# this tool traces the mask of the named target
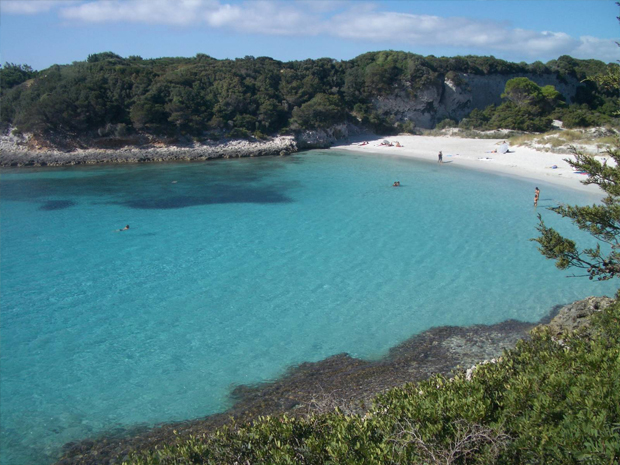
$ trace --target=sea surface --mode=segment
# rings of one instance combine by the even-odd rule
[[[1,464],[51,464],[65,443],[134,426],[201,417],[230,407],[229,393],[234,386],[279,378],[290,366],[344,352],[366,359],[378,359],[398,343],[433,326],[494,323],[510,319],[537,321],[555,306],[593,295],[614,295],[614,283],[594,283],[583,278],[569,278],[536,251],[537,215],[587,244],[589,238],[544,208],[564,203],[591,204],[600,198],[554,186],[463,169],[455,162],[442,165],[398,158],[330,151],[308,151],[287,157],[185,163],[3,170],[0,181],[0,286]],[[542,189],[538,210],[532,206],[535,185]],[[390,187],[398,179],[402,187]]]

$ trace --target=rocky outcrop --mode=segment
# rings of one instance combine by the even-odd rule
[[[361,129],[349,123],[342,123],[326,129],[310,130],[303,131],[296,135],[296,141],[299,149],[322,148],[327,148],[339,141],[361,133]]]
[[[388,96],[380,96],[375,98],[372,102],[378,113],[382,116],[388,118],[393,118],[395,122],[403,122],[410,121],[414,123],[416,127],[425,128],[431,128],[435,126],[437,118],[437,110],[442,94],[442,85],[432,84],[426,86],[414,94],[408,90],[400,90],[393,94]]]
[[[472,366],[466,373],[470,379],[477,365],[496,362],[506,349],[513,348],[520,340],[528,337],[535,324],[510,320],[503,323],[465,327],[444,326],[430,329],[407,340],[390,350],[385,358],[374,361],[357,359],[345,354],[338,354],[318,362],[302,364],[292,368],[281,379],[253,386],[237,386],[230,395],[235,404],[227,412],[196,420],[163,424],[155,428],[111,432],[96,439],[90,439],[66,445],[63,458],[56,465],[117,463],[133,451],[151,449],[162,444],[175,442],[179,439],[206,434],[233,419],[239,422],[249,421],[260,415],[277,415],[285,413],[293,416],[332,410],[337,407],[344,412],[362,412],[375,395],[408,382],[421,381],[434,374],[449,375],[456,367]],[[549,328],[560,333],[587,325],[589,316],[611,304],[613,300],[606,297],[591,297],[554,310]]]
[[[52,137],[45,139],[37,138],[30,134],[16,135],[10,131],[0,137],[0,166],[54,166],[108,163],[130,163],[203,160],[218,158],[235,158],[265,156],[281,156],[288,155],[302,149],[327,148],[339,141],[361,133],[361,129],[347,122],[324,129],[303,131],[295,135],[279,136],[266,140],[234,140],[195,142],[189,138],[172,141],[137,135],[131,138],[117,138],[113,137],[71,140]]]
[[[587,328],[590,324],[590,317],[594,314],[606,308],[614,302],[613,299],[606,297],[588,297],[586,299],[572,303],[561,308],[555,317],[554,316],[547,326],[552,333],[557,336],[566,333],[574,332],[583,328]]]
[[[408,382],[421,381],[436,373],[447,375],[458,366],[467,366],[486,358],[498,357],[526,336],[534,324],[511,320],[506,322],[488,326],[478,325],[467,327],[444,327],[432,328],[394,347],[384,359],[373,361],[361,360],[345,354],[338,354],[317,362],[308,362],[292,368],[282,378],[269,383],[237,386],[230,394],[235,404],[226,412],[195,420],[163,424],[151,429],[117,430],[106,433],[97,438],[89,439],[65,445],[62,458],[55,465],[95,465],[119,463],[132,452],[153,448],[182,439],[209,433],[233,419],[241,424],[261,416],[286,414],[292,416],[331,411],[336,407],[345,412],[362,412],[375,395]]]
[[[399,90],[388,96],[376,97],[372,103],[380,114],[385,117],[391,116],[397,122],[412,121],[417,127],[430,129],[443,119],[448,118],[460,120],[474,109],[483,109],[492,104],[498,105],[502,103],[501,95],[504,91],[506,83],[511,79],[518,77],[526,77],[540,86],[553,85],[564,97],[567,103],[571,103],[580,84],[579,80],[570,77],[563,80],[558,79],[555,75],[518,74],[495,74],[485,75],[459,74],[454,76],[436,80],[424,86],[418,90]]]
[[[31,136],[21,136],[7,135],[0,142],[0,166],[53,166],[110,163],[131,163],[148,162],[204,160],[218,158],[234,158],[264,156],[269,155],[282,156],[298,151],[297,142],[293,136],[281,136],[266,140],[233,140],[221,142],[207,142],[203,143],[185,142],[174,144],[169,144],[159,141],[151,141],[143,145],[129,145],[117,148],[81,148],[65,151],[52,148],[34,146]]]

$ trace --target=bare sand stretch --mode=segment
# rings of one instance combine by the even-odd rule
[[[345,150],[380,155],[409,157],[437,163],[439,150],[443,152],[443,161],[446,169],[457,166],[505,175],[527,178],[536,181],[542,181],[595,194],[603,192],[596,185],[585,185],[581,183],[587,175],[575,173],[565,159],[575,159],[570,153],[560,154],[540,151],[527,147],[509,146],[509,153],[500,153],[498,149],[503,141],[499,139],[469,139],[453,137],[442,137],[401,135],[376,139],[365,139],[369,143],[362,146],[363,140],[350,144],[333,146],[331,150]],[[393,146],[380,145],[383,140],[388,140]],[[596,157],[601,160],[605,157],[601,154]],[[396,141],[402,146],[395,146]]]

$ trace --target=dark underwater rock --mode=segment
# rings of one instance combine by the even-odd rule
[[[267,383],[237,386],[230,394],[235,405],[225,412],[194,420],[162,424],[151,428],[139,425],[132,429],[109,431],[96,437],[65,445],[62,458],[56,464],[119,464],[133,451],[146,450],[165,443],[171,444],[188,437],[206,434],[231,421],[248,422],[260,416],[285,414],[295,416],[332,410],[336,407],[347,413],[362,413],[373,397],[382,392],[409,382],[421,381],[435,374],[448,375],[457,368],[468,367],[501,356],[504,350],[513,348],[519,340],[529,338],[529,333],[537,324],[510,320],[493,325],[476,325],[468,327],[447,326],[432,328],[407,340],[391,349],[386,357],[374,362],[354,358],[346,354],[338,354],[317,362],[304,363],[292,368],[281,378]],[[557,334],[585,327],[589,324],[589,317],[612,303],[612,299],[605,297],[590,297],[584,300],[553,309],[549,316],[538,322],[547,325]]]
[[[348,413],[362,413],[376,394],[409,382],[421,381],[436,373],[447,375],[458,367],[467,367],[483,360],[501,356],[504,349],[513,348],[517,341],[526,337],[535,324],[510,320],[496,325],[478,325],[467,327],[442,327],[432,328],[403,342],[390,350],[385,358],[375,361],[367,361],[351,357],[347,354],[338,354],[318,362],[304,363],[292,368],[281,378],[267,383],[237,386],[230,394],[235,405],[225,412],[190,421],[163,424],[149,429],[142,427],[122,432],[107,432],[98,437],[68,444],[64,448],[63,457],[57,464],[118,464],[132,451],[150,449],[159,444],[175,442],[180,439],[208,433],[232,420],[246,422],[265,415],[302,415],[313,412],[332,411],[336,406]]]

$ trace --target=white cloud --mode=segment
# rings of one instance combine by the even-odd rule
[[[168,25],[200,25],[246,33],[254,33],[270,35],[299,35],[312,34],[315,29],[314,25],[320,23],[320,18],[294,2],[252,1],[238,4],[221,2],[217,0],[110,0],[108,1],[93,1],[63,9],[60,14],[66,19],[84,22],[98,23],[113,22],[127,22]]]
[[[238,5],[221,5],[216,9],[205,12],[205,19],[210,26],[235,30],[242,33],[252,33],[270,35],[314,35],[320,28],[319,24],[320,19],[313,14],[307,13],[295,6],[288,4],[265,1],[253,1]]]
[[[484,53],[534,58],[553,57],[566,54],[582,58],[596,58],[613,62],[620,54],[613,41],[589,37],[576,38],[562,32],[538,31],[514,28],[506,21],[484,21],[468,18],[410,14],[385,11],[381,2],[304,0],[300,1],[262,0],[240,2],[233,0],[139,0],[23,1],[3,1],[3,11],[13,13],[32,14],[63,5],[58,12],[63,18],[77,22],[100,23],[123,22],[210,28],[248,34],[287,36],[309,36],[324,35],[350,41],[376,42],[379,47],[441,47],[442,51],[471,49]]]
[[[572,54],[572,57],[586,59],[594,57],[606,62],[618,62],[620,59],[620,48],[617,43],[618,41],[607,39],[603,39],[587,36],[580,37],[580,44],[576,48]]]
[[[218,6],[218,2],[214,0],[132,0],[128,1],[114,0],[83,3],[79,5],[66,8],[61,11],[61,16],[68,19],[86,22],[102,23],[107,22],[128,22],[154,24],[187,25],[199,22],[201,14],[204,10]]]
[[[68,0],[40,0],[36,1],[28,0],[2,0],[0,7],[2,13],[13,14],[19,14],[32,15],[50,11],[52,8],[70,3]]]
[[[620,49],[613,40],[586,36],[578,38],[573,37],[563,32],[537,31],[512,28],[508,22],[479,21],[466,18],[444,17],[387,12],[372,11],[360,13],[360,11],[348,11],[331,18],[330,33],[343,39],[372,41],[395,45],[451,47],[455,49],[472,48],[489,51],[486,53],[506,52],[516,56],[535,58],[543,56],[556,57],[565,54],[580,58],[595,58],[608,62],[620,59]]]
[[[465,18],[449,18],[434,16],[384,12],[375,12],[367,15],[348,13],[334,17],[332,31],[339,37],[357,40],[366,40],[406,44],[414,46],[438,46],[459,48],[470,47],[492,51],[510,51],[532,56],[560,54],[568,50],[574,50],[580,42],[564,33],[541,32],[510,28],[507,23],[472,20]]]

